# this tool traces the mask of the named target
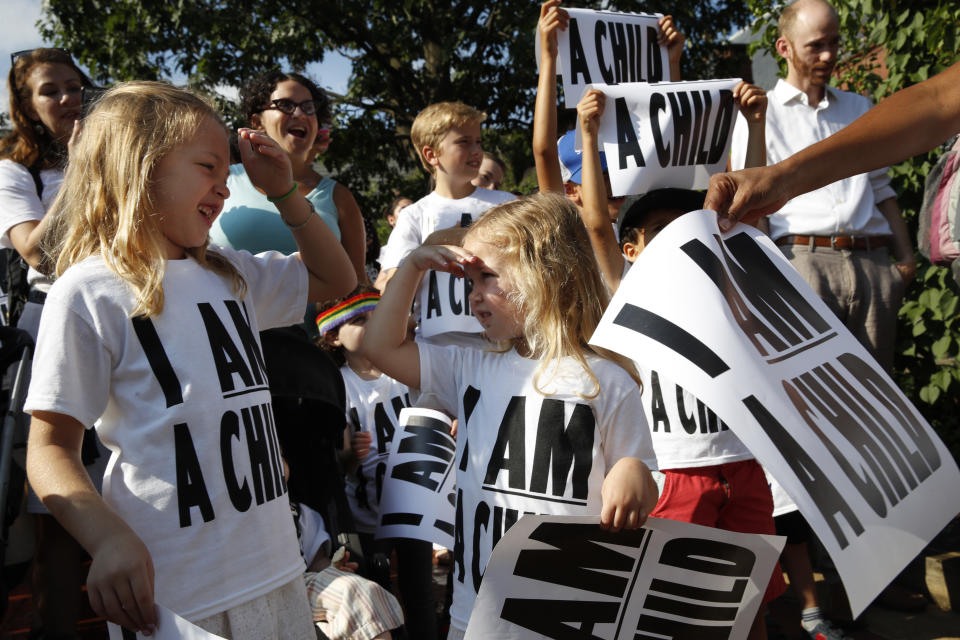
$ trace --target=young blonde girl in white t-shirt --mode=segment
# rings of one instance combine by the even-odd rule
[[[87,119],[53,210],[48,245],[59,277],[49,293],[40,329],[27,408],[32,414],[27,467],[32,485],[50,511],[93,557],[87,584],[92,608],[110,621],[149,635],[155,630],[157,602],[211,632],[229,638],[315,638],[301,575],[304,569],[291,519],[258,330],[299,322],[304,303],[343,295],[357,283],[344,250],[295,187],[287,155],[266,134],[240,129],[239,149],[248,175],[277,204],[301,251],[289,257],[269,252],[257,256],[208,246],[208,229],[223,207],[230,156],[227,131],[215,111],[195,95],[162,83],[125,83],[106,93]],[[101,498],[85,475],[79,458],[84,425],[94,424],[111,453]]]
[[[367,325],[362,348],[367,357],[385,373],[424,393],[433,393],[443,409],[458,417],[455,539],[450,638],[465,632],[482,574],[494,545],[510,525],[525,513],[580,515],[598,515],[601,526],[633,529],[642,525],[658,497],[648,466],[654,461],[648,428],[644,421],[637,376],[628,360],[587,344],[609,300],[576,207],[558,195],[532,197],[500,205],[483,214],[470,228],[462,247],[426,246],[414,251],[401,265]],[[468,301],[492,346],[486,350],[418,344],[406,340],[406,318],[418,281],[427,268],[465,275],[473,286]]]

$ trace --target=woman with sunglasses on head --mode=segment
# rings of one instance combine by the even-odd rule
[[[65,51],[51,48],[40,48],[16,53],[11,56],[11,69],[8,76],[8,87],[13,130],[0,144],[0,246],[16,250],[32,269],[28,279],[39,294],[45,292],[51,281],[36,271],[41,261],[40,239],[47,225],[43,222],[46,209],[52,202],[61,184],[67,157],[67,146],[81,116],[83,87],[92,84]],[[32,314],[30,308],[18,325],[35,335],[39,312]]]
[[[365,282],[365,231],[359,207],[349,189],[317,173],[311,165],[329,142],[329,131],[320,128],[330,121],[329,101],[325,93],[313,81],[298,73],[286,73],[275,70],[260,75],[240,91],[241,107],[250,127],[264,132],[278,143],[290,159],[297,191],[305,197],[338,238],[349,256],[359,279]],[[227,184],[231,194],[210,231],[210,243],[258,253],[268,250],[277,250],[288,254],[297,250],[289,231],[284,224],[274,203],[293,195],[293,191],[272,201],[252,185],[241,164],[234,164],[231,169]]]
[[[29,288],[21,314],[19,307],[5,321],[15,324],[35,339],[44,298],[54,278],[43,273],[40,240],[50,222],[45,212],[53,202],[63,179],[68,147],[79,128],[78,123],[81,117],[83,88],[93,85],[67,52],[53,48],[39,48],[12,53],[8,84],[12,132],[0,142],[0,246],[16,251],[30,266],[25,277]],[[31,490],[27,502],[27,512],[34,515],[36,538],[32,580],[35,627],[32,638],[73,638],[80,611],[83,550],[55,520]],[[99,489],[107,459],[92,431],[84,448],[88,472]],[[10,253],[8,260],[17,258]]]

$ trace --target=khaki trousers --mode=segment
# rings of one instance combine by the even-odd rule
[[[835,250],[829,247],[812,247],[805,245],[786,245],[779,247],[794,267],[842,322],[888,372],[892,370],[895,348],[897,317],[904,293],[904,282],[886,247],[867,250]]]

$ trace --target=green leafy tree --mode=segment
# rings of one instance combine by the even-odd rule
[[[900,89],[935,75],[957,60],[957,26],[960,22],[960,4],[952,1],[908,0],[845,0],[835,3],[840,19],[842,41],[837,82],[846,88],[879,100]],[[956,456],[960,458],[960,367],[957,359],[960,352],[960,322],[958,318],[958,288],[948,269],[932,265],[918,254],[917,278],[907,292],[901,309],[895,377],[900,386],[937,430]],[[935,150],[894,166],[891,170],[892,182],[909,229],[916,238],[918,212],[922,203],[925,178],[943,150]],[[767,49],[775,56],[776,25],[768,17],[778,15],[784,3],[770,0],[748,0],[755,17],[755,29],[763,33],[759,46]],[[944,131],[944,139],[956,132]]]
[[[100,83],[134,79],[161,79],[184,75],[195,88],[212,90],[218,86],[240,86],[256,73],[276,65],[300,70],[334,50],[349,56],[354,64],[345,96],[338,96],[333,142],[323,161],[357,196],[364,211],[378,215],[396,192],[418,197],[429,190],[428,176],[421,170],[409,142],[409,128],[417,112],[432,101],[461,100],[489,113],[484,145],[504,158],[508,168],[504,189],[533,185],[523,177],[532,163],[530,141],[536,74],[533,38],[540,5],[532,0],[457,0],[442,3],[429,0],[237,0],[228,3],[207,0],[47,0],[41,24],[44,36],[72,51]],[[749,14],[744,4],[732,1],[626,2],[583,2],[581,6],[632,11],[671,12],[689,39],[683,66],[688,79],[735,74],[723,38],[735,27],[745,25]]]

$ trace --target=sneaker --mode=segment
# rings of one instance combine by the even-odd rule
[[[850,637],[846,635],[843,631],[834,626],[829,621],[823,620],[812,630],[807,632],[812,640],[850,640]]]

